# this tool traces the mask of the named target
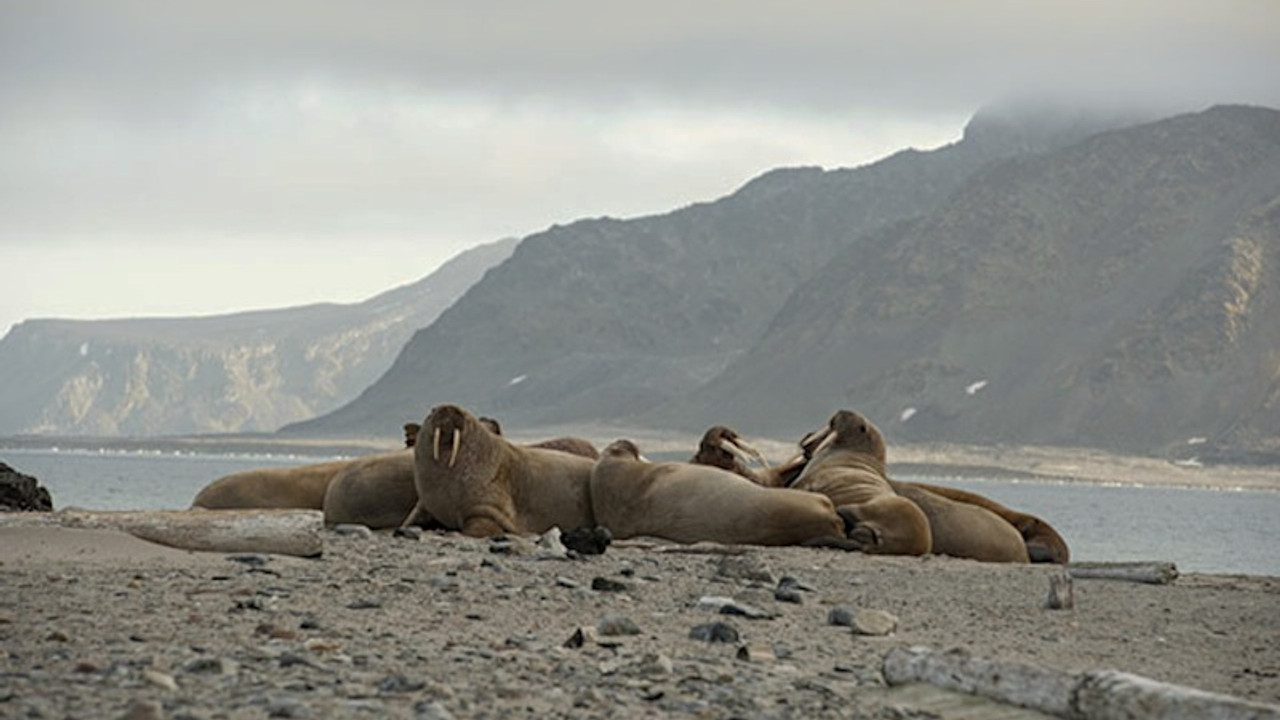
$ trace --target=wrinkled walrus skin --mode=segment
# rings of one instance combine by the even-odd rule
[[[357,459],[341,470],[332,478],[325,495],[323,508],[326,524],[362,524],[374,529],[397,528],[417,504],[417,492],[414,481],[414,453],[410,447],[392,452],[380,453]]]
[[[509,533],[542,533],[555,526],[565,530],[594,524],[590,495],[591,459],[555,450],[520,446],[511,443],[484,426],[475,416],[460,407],[446,404],[433,408],[424,421],[413,449],[415,460],[414,480],[419,502],[402,524],[412,524],[424,511],[447,528],[458,530],[472,537],[485,537]]]
[[[648,535],[681,543],[708,542],[773,546],[786,545],[825,545],[848,548],[844,524],[830,500],[818,494],[761,487],[730,472],[708,466],[677,462],[653,463],[641,459],[637,447],[629,440],[619,440],[606,447],[591,476],[591,492],[597,524],[609,529],[616,539]]]
[[[862,551],[873,554],[919,555],[931,553],[934,546],[928,518],[916,504],[894,492],[885,472],[885,443],[878,429],[858,413],[842,409],[832,417],[817,444],[815,452],[793,485],[794,489],[820,493],[829,497],[846,520],[855,526],[848,536],[858,542]]]
[[[337,473],[350,464],[353,460],[339,460],[301,466],[265,468],[242,471],[215,480],[200,491],[193,501],[193,507],[211,509],[284,508],[321,510],[329,483]]]

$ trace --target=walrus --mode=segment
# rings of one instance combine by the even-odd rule
[[[1047,522],[1038,517],[1009,508],[982,495],[960,489],[915,482],[902,482],[901,485],[918,488],[937,496],[961,503],[983,508],[997,515],[1014,528],[1020,535],[1030,562],[1065,564],[1070,560],[1069,548],[1064,538]]]
[[[213,509],[277,508],[323,509],[324,499],[328,486],[334,475],[350,464],[353,460],[337,460],[309,465],[253,469],[239,472],[219,478],[199,491],[192,503],[193,507]]]
[[[416,505],[418,500],[414,477],[414,453],[411,447],[391,452],[375,454],[357,459],[336,473],[329,484],[323,500],[324,522],[329,525],[345,523],[363,524],[373,529],[393,528],[399,526]]]
[[[419,423],[407,423],[403,425],[404,437],[404,444],[405,448],[412,448],[416,442],[417,437],[421,427]]]
[[[591,459],[556,450],[515,445],[486,427],[475,416],[456,405],[446,404],[434,407],[423,422],[414,449],[414,482],[419,500],[402,524],[412,524],[425,512],[445,526],[476,538],[509,533],[542,533],[554,526],[566,529],[594,525],[590,494]]]
[[[698,449],[690,460],[691,463],[711,466],[732,472],[765,487],[786,487],[795,481],[807,461],[803,453],[798,454],[778,466],[771,466],[760,451],[745,442],[734,429],[721,425],[715,425],[708,429],[701,438]],[[759,462],[762,469],[756,470],[750,467],[751,459]]]
[[[596,522],[619,539],[641,536],[652,536],[683,543],[705,541],[772,546],[809,544],[845,546],[845,524],[828,498],[814,493],[761,487],[748,480],[715,467],[679,462],[652,463],[642,459],[635,443],[622,438],[607,446],[591,474],[591,496]]]
[[[590,441],[579,437],[565,436],[527,444],[528,447],[558,450],[595,460],[599,458],[599,452]],[[490,417],[482,416],[479,421],[497,435],[503,435],[502,428],[498,421]]]
[[[854,525],[848,535],[863,552],[878,554],[922,555],[933,551],[933,539],[929,520],[919,506],[895,492],[889,482],[885,468],[885,443],[879,430],[859,413],[841,409],[831,417],[827,428],[812,435],[803,443],[813,447],[812,456],[791,487],[825,495],[832,500],[843,517]]]

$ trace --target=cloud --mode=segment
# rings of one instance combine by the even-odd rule
[[[726,194],[761,172],[780,165],[857,165],[906,146],[930,147],[956,139],[966,118],[985,103],[1031,93],[1095,103],[1143,102],[1183,110],[1225,101],[1280,105],[1280,4],[1270,0],[1124,0],[1047,3],[1021,0],[657,1],[629,5],[571,0],[540,2],[381,0],[358,2],[275,1],[43,0],[0,6],[0,244],[150,242],[154,245],[254,239],[335,244],[423,241],[423,274],[457,247],[538,230],[585,216],[650,214]]]

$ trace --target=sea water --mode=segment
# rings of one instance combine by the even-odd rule
[[[1182,572],[1237,573],[1280,577],[1280,491],[1106,485],[1078,482],[1063,482],[901,477],[905,480],[916,480],[966,489],[1049,521],[1066,540],[1076,561],[1173,561]],[[335,458],[268,455],[225,455],[151,452],[22,450],[0,450],[0,459],[21,472],[37,477],[53,496],[55,508],[76,507],[103,510],[187,508],[201,487],[226,474],[259,467],[297,465],[327,461]]]

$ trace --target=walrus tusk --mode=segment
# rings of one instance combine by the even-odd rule
[[[747,466],[751,459],[742,447],[728,438],[723,438],[720,443],[720,448],[737,458]]]
[[[440,430],[438,427],[434,429],[433,438],[433,453],[432,457],[434,461],[439,461],[439,450]]]
[[[764,469],[769,470],[770,466],[767,460],[761,452],[756,448],[748,444],[741,444],[740,447],[746,452],[755,458],[760,462]]]
[[[822,451],[826,447],[834,442],[837,436],[834,432],[829,429],[822,434],[818,436],[822,439],[813,447],[812,451],[806,450],[806,454],[811,458],[816,457],[818,453]]]
[[[456,460],[460,443],[460,430],[455,427],[453,434],[452,447],[448,467],[450,468],[454,467]]]

